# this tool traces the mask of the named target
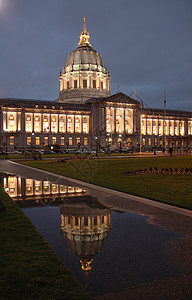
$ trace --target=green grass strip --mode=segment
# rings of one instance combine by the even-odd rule
[[[25,164],[51,172],[77,179],[112,189],[139,196],[158,201],[189,209],[192,209],[192,175],[177,175],[141,174],[143,175],[128,174],[125,172],[136,170],[140,168],[153,168],[157,167],[158,169],[165,168],[177,168],[179,169],[192,167],[192,157],[185,156],[187,157],[147,157],[145,158],[141,157],[114,159],[116,158],[96,160],[74,160],[64,163],[59,163],[48,161],[36,161],[22,162]]]
[[[26,299],[60,299],[74,299],[81,300],[90,299],[69,270],[52,250],[48,243],[45,241],[35,228],[31,222],[20,209],[4,191],[2,187],[0,187],[0,198],[6,207],[6,213],[0,213],[0,300],[13,299],[19,300]]]

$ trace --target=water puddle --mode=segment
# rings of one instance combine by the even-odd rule
[[[126,212],[122,213],[111,210],[103,205],[85,189],[78,187],[66,185],[60,185],[46,181],[37,181],[7,174],[0,175],[2,185],[8,193],[30,219],[40,233],[56,253],[64,262],[74,274],[80,283],[87,288],[87,292],[92,296],[101,295],[107,293],[120,291],[128,287],[166,277],[172,276],[178,273],[182,273],[183,269],[175,263],[168,246],[169,242],[177,239],[181,237],[178,233],[163,229],[153,224],[146,222],[148,217]]]

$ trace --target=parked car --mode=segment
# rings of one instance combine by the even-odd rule
[[[12,154],[13,155],[18,154],[22,154],[22,152],[17,150],[12,150],[14,151],[8,151],[8,154]]]
[[[53,153],[58,154],[62,154],[66,152],[62,151],[64,150],[58,149],[53,151],[55,152]]]
[[[4,150],[0,151],[0,155],[6,155],[6,151],[2,151]]]

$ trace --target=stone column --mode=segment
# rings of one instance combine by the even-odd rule
[[[41,118],[41,132],[43,132],[43,113],[40,114]]]

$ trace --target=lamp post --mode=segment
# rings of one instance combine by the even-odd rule
[[[98,131],[96,131],[95,141],[96,145],[96,156],[98,156]]]
[[[122,150],[122,134],[119,134],[119,151],[121,154]]]

